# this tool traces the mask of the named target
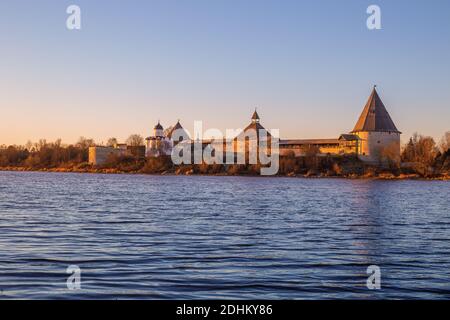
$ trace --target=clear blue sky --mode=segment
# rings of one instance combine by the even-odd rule
[[[279,128],[281,136],[287,138],[330,138],[352,129],[374,84],[378,85],[379,93],[405,141],[415,130],[438,139],[450,126],[450,0],[423,1],[333,0],[326,1],[204,0],[118,1],[2,0],[0,4],[0,144],[23,144],[28,140],[62,138],[66,143],[75,142],[80,135],[91,137],[100,143],[113,135],[123,141],[131,132],[149,136],[158,118],[164,126],[173,125],[179,117],[184,126],[191,130],[194,120],[204,120],[204,127],[237,128],[245,126],[256,106],[266,128]],[[66,7],[71,4],[80,5],[82,12],[82,31],[66,30]],[[366,28],[366,9],[371,4],[380,5],[382,14],[382,30],[371,31]]]

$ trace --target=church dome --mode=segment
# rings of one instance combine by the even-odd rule
[[[159,121],[158,120],[158,124],[153,128],[156,130],[163,130],[163,128]]]

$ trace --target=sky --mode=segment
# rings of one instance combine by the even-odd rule
[[[151,135],[155,124],[160,120],[163,126],[174,125],[179,118],[184,127],[191,131],[195,120],[202,120],[204,128],[233,129],[246,127],[256,106],[263,125],[268,129],[279,129],[281,138],[333,138],[352,130],[374,85],[405,141],[415,132],[433,136],[437,141],[450,127],[450,1],[312,0],[129,0],[125,1],[111,0],[0,0],[0,144],[23,144],[43,138],[52,141],[60,138],[67,143],[75,143],[81,135],[102,143],[112,136],[124,141],[130,134]],[[67,7],[73,3],[81,8],[81,30],[66,29]],[[367,6],[377,4],[381,10],[381,30],[369,30],[366,25]]]

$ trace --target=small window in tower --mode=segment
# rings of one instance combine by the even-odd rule
[[[379,144],[380,142],[378,139],[377,143]]]

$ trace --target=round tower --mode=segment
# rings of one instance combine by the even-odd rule
[[[379,96],[375,86],[354,128],[351,133],[356,135],[361,139],[358,151],[358,155],[360,159],[366,162],[374,164],[380,164],[389,161],[400,162],[400,137],[401,133],[396,127]]]
[[[163,138],[164,136],[164,130],[162,126],[158,120],[158,124],[154,127],[154,136],[158,138]]]

